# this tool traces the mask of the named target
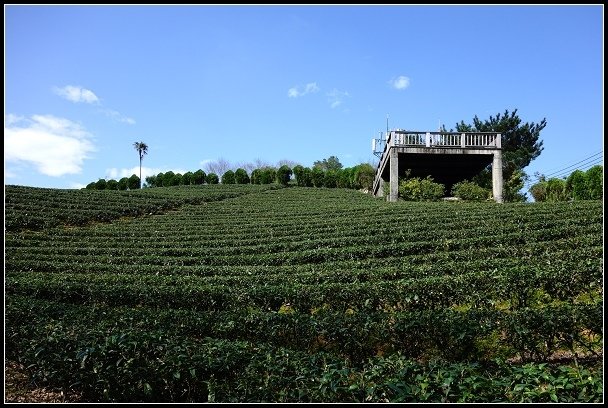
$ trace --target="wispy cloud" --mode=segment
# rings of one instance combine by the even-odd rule
[[[8,126],[12,125],[26,119],[22,116],[17,115],[10,113],[6,115],[5,116],[5,124]]]
[[[78,124],[66,119],[48,115],[32,115],[30,119],[22,118],[12,123],[8,121],[5,130],[5,162],[26,163],[36,166],[38,172],[50,176],[58,177],[67,174],[76,174],[81,173],[83,161],[88,158],[90,153],[96,150],[91,140],[93,136]],[[13,114],[13,119],[19,118]]]
[[[77,86],[68,85],[62,88],[56,87],[52,88],[56,94],[72,102],[77,103],[88,103],[90,104],[99,102],[99,98],[91,90]]]
[[[102,109],[102,112],[107,116],[117,121],[131,125],[133,125],[136,123],[134,119],[130,118],[123,115],[119,112],[114,110],[105,108],[106,109]]]
[[[297,86],[293,87],[288,90],[288,97],[293,98],[295,98],[303,96],[310,93],[315,93],[319,91],[321,89],[317,86],[316,82],[312,82],[314,83],[309,83],[303,86]]]
[[[139,165],[131,168],[112,168],[106,169],[106,179],[112,179],[119,180],[124,177],[129,177],[134,174],[139,177]],[[172,171],[177,174],[178,173],[183,174],[188,171],[183,169],[175,168],[171,169],[165,168],[151,168],[142,166],[141,170],[142,174],[142,178],[145,182],[146,177],[151,176],[157,175],[159,173],[164,173],[168,171]]]
[[[398,90],[403,90],[410,86],[410,78],[405,76],[399,76],[396,78],[394,78],[387,82],[395,89]]]
[[[336,108],[342,104],[345,98],[350,96],[348,92],[346,91],[341,91],[337,89],[334,88],[334,89],[326,94],[331,108]]]
[[[88,89],[78,86],[69,85],[62,87],[54,87],[53,89],[54,93],[72,102],[77,103],[98,104],[96,105],[103,106],[100,100],[94,92]],[[116,121],[132,125],[136,123],[134,119],[128,117],[113,109],[103,107],[98,111]]]

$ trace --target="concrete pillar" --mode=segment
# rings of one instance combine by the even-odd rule
[[[503,186],[502,163],[502,150],[496,150],[493,155],[492,174],[492,180],[493,192],[494,200],[499,203],[503,203]]]
[[[389,197],[389,201],[396,202],[398,197],[398,154],[397,149],[393,147],[390,152],[390,175],[389,182],[390,186]]]

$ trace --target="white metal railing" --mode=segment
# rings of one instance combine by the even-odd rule
[[[471,147],[492,148],[501,148],[501,134],[494,132],[426,132],[404,131],[390,131],[387,144],[391,146],[409,146],[442,147],[465,148]]]

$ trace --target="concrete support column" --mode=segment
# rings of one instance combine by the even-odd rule
[[[384,181],[380,175],[380,180],[378,186],[378,191],[377,189],[376,197],[383,197],[384,195]]]
[[[492,174],[492,180],[493,192],[494,200],[499,203],[503,203],[503,185],[502,162],[502,150],[496,150],[493,155]]]
[[[390,152],[390,175],[389,182],[390,186],[389,197],[388,197],[390,202],[396,202],[398,197],[398,153],[396,148],[392,148]]]

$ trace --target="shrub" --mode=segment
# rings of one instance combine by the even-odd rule
[[[373,184],[375,176],[375,170],[369,163],[363,163],[354,167],[354,176],[353,187],[359,189],[365,189],[371,191],[373,187]]]
[[[435,183],[432,178],[432,177],[428,176],[423,179],[417,177],[415,178],[411,178],[400,181],[398,190],[399,196],[408,201],[419,201],[423,200],[427,201],[440,199],[444,196],[445,186],[439,183]]]
[[[455,184],[452,188],[451,192],[453,196],[469,201],[484,201],[489,198],[491,193],[488,189],[484,188],[473,182],[466,180]]]

